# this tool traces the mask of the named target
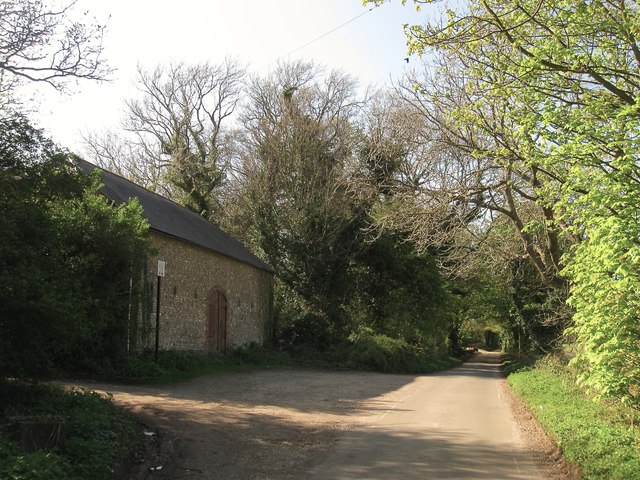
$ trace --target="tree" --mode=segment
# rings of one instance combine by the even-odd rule
[[[378,232],[372,220],[377,206],[394,195],[394,184],[414,175],[405,157],[407,135],[401,135],[406,124],[400,122],[401,110],[388,114],[391,100],[381,91],[377,103],[356,96],[355,83],[350,77],[335,71],[326,73],[315,65],[298,62],[280,65],[270,77],[254,79],[248,89],[250,99],[240,117],[246,130],[240,138],[240,162],[232,196],[225,200],[234,206],[225,210],[241,228],[238,232],[264,256],[277,272],[276,295],[280,326],[280,340],[286,345],[306,344],[322,349],[351,338],[354,342],[377,339],[430,355],[442,352],[449,328],[440,315],[443,293],[441,278],[431,252],[418,252],[399,232]]]
[[[451,328],[451,318],[443,313],[442,308],[446,295],[440,266],[442,258],[433,243],[410,241],[415,239],[414,233],[406,222],[397,222],[399,209],[406,208],[407,198],[418,195],[428,178],[421,159],[432,157],[432,145],[426,137],[416,110],[408,107],[394,92],[378,91],[364,107],[362,117],[359,121],[359,141],[346,182],[360,213],[360,233],[361,250],[356,259],[354,268],[358,269],[358,289],[351,295],[358,300],[357,308],[367,312],[368,318],[365,324],[379,333],[427,348],[431,353],[442,352]],[[432,225],[429,233],[435,237],[442,231],[441,225]]]
[[[294,296],[300,299],[309,313],[321,314],[339,330],[346,328],[344,309],[349,283],[349,263],[353,254],[358,223],[342,179],[354,146],[352,122],[360,104],[355,95],[355,81],[338,71],[325,74],[313,64],[280,64],[270,78],[254,78],[248,89],[249,101],[240,118],[247,130],[242,142],[240,187],[243,193],[233,201],[243,202],[243,210],[250,219],[252,241],[278,273],[279,279]]]
[[[180,63],[161,66],[150,72],[139,70],[138,86],[142,97],[127,101],[123,129],[127,134],[90,135],[85,139],[93,156],[100,164],[174,200],[210,220],[218,213],[219,205],[217,191],[224,181],[230,156],[228,137],[223,125],[234,112],[240,97],[244,70],[234,61],[228,59],[220,65],[201,64],[191,65]]]
[[[473,80],[470,91],[477,107],[498,104],[507,119],[526,165],[535,165],[545,182],[537,188],[536,205],[554,212],[554,224],[562,227],[578,241],[566,258],[564,274],[571,280],[571,305],[576,309],[574,333],[581,348],[576,361],[585,367],[581,380],[598,392],[613,395],[640,408],[640,373],[637,355],[639,341],[637,303],[640,284],[639,257],[640,168],[637,135],[640,117],[637,100],[640,96],[640,46],[637,39],[640,12],[635,2],[623,0],[603,0],[587,2],[481,0],[471,2],[467,12],[453,13],[441,24],[409,27],[411,49],[418,54],[431,47],[455,58],[465,67],[465,74]]]
[[[494,220],[502,216],[514,225],[519,238],[510,246],[504,245],[500,253],[514,258],[525,255],[529,258],[542,280],[552,287],[562,290],[566,289],[566,280],[559,274],[562,267],[561,257],[571,240],[563,235],[555,213],[548,205],[540,201],[542,191],[559,182],[557,177],[549,178],[542,164],[528,156],[531,145],[520,140],[520,125],[513,119],[519,117],[519,103],[515,98],[497,99],[486,103],[484,90],[473,77],[468,76],[464,65],[446,55],[440,60],[438,73],[434,75],[410,76],[399,87],[401,95],[421,115],[423,128],[427,130],[432,146],[433,156],[421,160],[429,185],[419,193],[428,199],[432,216],[431,223],[445,223],[449,226],[444,232],[450,234],[441,239],[451,245],[453,258],[461,258],[463,263],[468,263],[469,253],[468,245],[462,245],[462,251],[455,239],[463,229],[475,236],[478,244],[490,231]],[[454,265],[459,266],[461,262],[455,260]]]
[[[0,233],[3,239],[0,249],[0,367],[5,374],[43,376],[53,367],[121,361],[125,357],[127,331],[133,327],[128,314],[141,286],[142,267],[147,251],[147,226],[136,201],[116,208],[97,195],[99,179],[78,173],[69,155],[58,148],[20,116],[13,115],[0,120],[0,203],[3,214],[0,220]]]
[[[560,276],[560,256],[568,243],[554,224],[553,212],[536,204],[537,167],[524,161],[497,104],[492,109],[476,107],[466,95],[468,81],[448,61],[436,77],[410,75],[397,85],[390,101],[373,110],[375,127],[370,136],[377,143],[370,148],[373,161],[360,176],[356,189],[384,195],[371,211],[380,232],[392,232],[410,241],[420,249],[434,254],[441,272],[446,275],[450,289],[457,292],[449,297],[450,338],[455,339],[472,325],[488,324],[493,331],[500,331],[503,342],[511,344],[512,328],[503,323],[511,319],[517,326],[514,331],[519,339],[518,346],[524,349],[548,346],[562,331],[568,320],[566,308],[561,310],[563,315],[552,314],[546,298],[567,299],[566,281]],[[527,276],[531,289],[523,288],[522,276],[513,274],[512,269],[522,272],[525,267],[538,273],[540,285]],[[494,293],[501,290],[501,297],[492,301],[487,294],[474,289],[486,289]],[[497,144],[504,147],[500,157],[492,150]],[[494,304],[499,304],[505,320],[499,319]],[[462,112],[466,117],[473,117],[473,121],[459,122]],[[535,288],[537,293],[524,299]],[[527,312],[523,315],[521,307],[525,305]],[[385,154],[394,158],[385,161]]]
[[[10,0],[0,3],[0,94],[10,93],[18,80],[46,83],[59,90],[64,90],[69,80],[78,79],[104,80],[110,72],[102,57],[103,49],[102,42],[105,25],[85,23],[68,19],[76,1],[58,9],[52,8],[41,0]]]

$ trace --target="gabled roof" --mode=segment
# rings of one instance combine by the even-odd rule
[[[96,169],[101,170],[102,174],[101,178],[103,185],[99,190],[103,195],[117,204],[122,204],[133,198],[137,198],[142,206],[144,216],[147,220],[152,230],[171,236],[272,273],[273,269],[261,260],[240,243],[211,222],[181,206],[124,178],[100,168],[86,161],[78,159],[77,164],[82,171],[89,173]]]

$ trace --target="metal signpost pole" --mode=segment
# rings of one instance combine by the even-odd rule
[[[156,317],[155,340],[155,351],[154,358],[156,363],[158,362],[159,342],[160,316],[160,310],[161,288],[161,280],[165,273],[165,265],[166,265],[164,261],[158,260],[157,279],[157,287],[156,310]]]

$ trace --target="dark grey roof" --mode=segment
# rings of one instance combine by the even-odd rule
[[[84,172],[89,173],[96,169],[101,169],[103,186],[99,191],[117,204],[125,203],[132,198],[137,198],[142,206],[144,214],[152,230],[174,237],[272,273],[272,268],[256,256],[240,243],[211,222],[181,206],[124,178],[102,169],[86,161],[78,159],[77,164]]]

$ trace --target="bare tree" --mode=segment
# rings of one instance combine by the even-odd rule
[[[130,139],[126,133],[110,130],[98,132],[89,132],[83,137],[86,149],[86,155],[107,170],[124,177],[154,192],[167,193],[162,191],[163,180],[161,170],[157,168],[155,162],[149,162],[148,158],[138,144]]]
[[[104,80],[111,72],[102,57],[103,49],[102,42],[105,26],[97,23],[85,23],[69,20],[69,16],[76,2],[72,2],[66,6],[55,9],[42,0],[9,0],[0,2],[0,93],[8,94],[12,91],[19,80],[46,83],[59,90],[64,90],[68,80],[75,79]]]
[[[563,180],[552,176],[537,164],[526,161],[516,127],[510,124],[505,112],[518,107],[516,99],[501,105],[482,105],[470,98],[463,66],[444,60],[435,78],[429,71],[410,75],[396,87],[395,98],[370,112],[368,122],[369,154],[378,152],[378,162],[391,152],[399,158],[394,176],[383,185],[360,175],[357,185],[375,185],[374,192],[391,195],[381,206],[375,219],[378,228],[402,231],[417,245],[439,251],[442,265],[451,275],[461,275],[474,259],[496,257],[496,265],[503,264],[504,259],[526,257],[530,259],[541,277],[549,286],[565,288],[567,283],[559,276],[563,240],[552,209],[538,202],[539,190],[549,183]],[[473,121],[461,121],[460,112],[473,117]],[[502,231],[504,242],[496,242],[496,230]]]
[[[228,59],[220,65],[203,64],[193,65],[182,63],[159,66],[152,71],[138,70],[138,86],[141,96],[127,101],[122,134],[94,134],[84,137],[92,157],[105,167],[114,167],[122,174],[181,203],[204,217],[211,219],[219,208],[216,190],[223,183],[230,155],[227,131],[223,128],[226,121],[232,116],[240,98],[244,69],[235,61]]]

